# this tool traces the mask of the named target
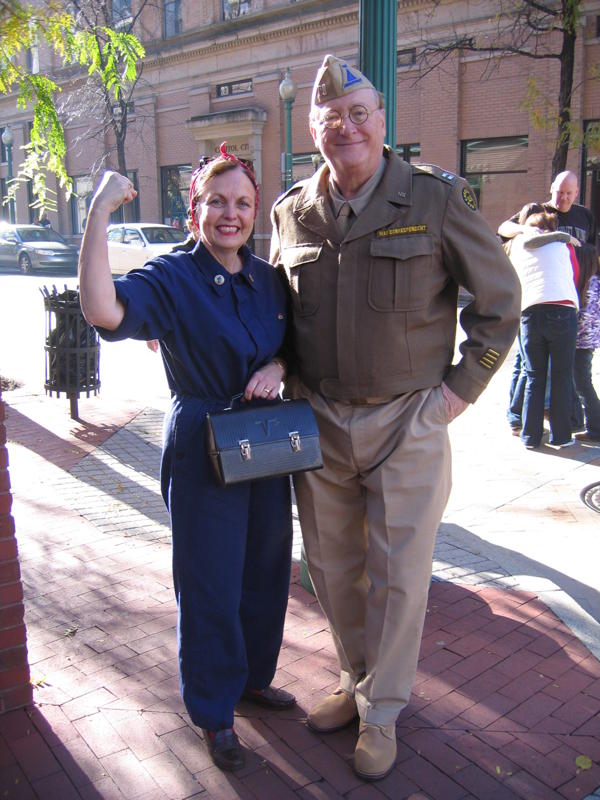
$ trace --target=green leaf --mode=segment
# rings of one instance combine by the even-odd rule
[[[87,69],[90,80],[100,82],[108,94],[112,94],[118,100],[125,91],[130,92],[138,76],[137,62],[146,54],[143,46],[135,36],[102,26],[80,27],[77,19],[65,10],[63,4],[52,0],[38,6],[25,5],[18,0],[0,4],[0,93],[7,95],[14,93],[17,106],[21,109],[31,108],[33,116],[30,141],[23,149],[26,155],[9,189],[13,197],[20,183],[31,181],[35,199],[34,206],[41,208],[52,207],[55,203],[46,184],[47,173],[54,174],[69,200],[73,185],[65,167],[66,145],[64,131],[56,108],[56,98],[62,89],[46,76],[31,73],[22,65],[24,60],[21,56],[27,49],[44,41],[63,61],[64,66],[78,64]]]
[[[591,758],[585,755],[580,755],[576,757],[575,762],[577,767],[582,770],[586,770],[590,769],[593,765]]]

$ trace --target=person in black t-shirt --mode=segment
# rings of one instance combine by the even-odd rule
[[[551,197],[549,201],[541,204],[529,203],[498,227],[498,235],[504,240],[512,239],[517,233],[522,232],[523,228],[518,222],[519,216],[529,207],[535,205],[541,205],[545,211],[557,213],[558,219],[558,230],[568,232],[576,241],[572,243],[577,245],[590,244],[596,246],[597,242],[597,226],[596,221],[590,210],[574,202],[579,193],[578,178],[573,172],[565,171],[556,176],[550,188]]]

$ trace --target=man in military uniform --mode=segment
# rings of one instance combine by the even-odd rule
[[[362,73],[328,54],[319,70],[313,90],[310,130],[325,163],[313,177],[292,187],[273,206],[272,262],[286,270],[292,291],[299,379],[293,393],[310,400],[318,421],[325,469],[300,476],[295,486],[309,569],[319,601],[327,617],[340,661],[340,687],[309,713],[308,726],[321,733],[333,732],[361,717],[353,767],[365,779],[380,779],[392,769],[396,755],[395,722],[409,698],[415,673],[427,599],[435,535],[449,495],[452,465],[446,425],[479,396],[506,356],[519,325],[520,282],[495,237],[479,213],[467,182],[436,167],[412,167],[384,146],[385,122],[381,97]],[[462,359],[453,366],[459,284],[475,296],[460,317],[468,339],[461,345]]]

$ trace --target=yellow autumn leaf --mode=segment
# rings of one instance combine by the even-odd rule
[[[575,760],[576,765],[579,769],[586,770],[590,769],[592,766],[592,762],[591,758],[585,755],[579,755]]]

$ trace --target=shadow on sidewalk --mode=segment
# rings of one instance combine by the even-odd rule
[[[0,795],[8,800],[26,798],[69,800],[81,798],[88,800],[108,800],[108,794],[103,793],[102,786],[93,785],[82,764],[84,753],[80,750],[78,756],[70,753],[63,742],[69,738],[64,728],[55,730],[50,720],[52,715],[47,719],[43,711],[35,707],[10,712],[0,716],[0,752],[3,756],[0,768]],[[80,794],[79,789],[86,793]]]
[[[398,762],[390,775],[369,790],[351,770],[357,725],[328,736],[315,735],[303,723],[310,708],[337,685],[337,662],[324,618],[314,597],[299,585],[299,567],[294,565],[283,646],[274,683],[296,693],[298,708],[280,714],[240,702],[234,723],[249,756],[245,769],[235,775],[222,774],[212,764],[199,735],[183,710],[178,690],[174,601],[164,546],[154,546],[154,559],[144,544],[133,540],[125,550],[93,553],[94,543],[82,545],[80,557],[87,551],[87,573],[74,575],[58,562],[51,593],[41,596],[28,624],[33,675],[46,677],[35,689],[36,708],[29,710],[30,727],[2,725],[1,797],[122,799],[147,797],[180,800],[199,794],[206,798],[259,798],[265,800],[295,798],[387,797],[402,800],[419,792],[432,800],[451,800],[466,797],[562,800],[566,797],[587,797],[600,783],[600,664],[547,607],[531,593],[436,582],[432,583],[416,679],[410,702],[398,720]],[[17,774],[31,785],[31,794],[2,793]],[[68,619],[64,619],[64,600],[79,581],[79,595],[73,593]],[[26,606],[31,607],[29,562],[25,562]],[[132,555],[141,549],[139,564],[132,566]],[[48,791],[49,786],[63,786],[62,794]],[[77,631],[66,637],[64,622]]]
[[[119,427],[120,423],[112,425],[90,425],[78,422],[73,424],[69,439],[63,438],[11,407],[7,423],[9,450],[14,443],[20,445],[68,474],[73,481],[62,479],[56,482],[56,490],[48,494],[47,489],[37,497],[34,475],[30,473],[28,483],[15,484],[16,491],[32,505],[37,504],[37,514],[43,513],[45,503],[50,518],[57,513],[51,506],[63,500],[65,507],[74,510],[107,533],[119,532],[125,535],[145,535],[151,539],[170,539],[169,521],[158,483],[161,447],[135,431],[136,420],[125,427]],[[90,446],[78,446],[73,437]],[[157,412],[159,422],[163,417]],[[88,492],[81,484],[89,486]]]
[[[8,440],[27,448],[37,455],[64,469],[69,470],[93,449],[100,446],[123,426],[123,420],[101,424],[93,424],[80,419],[76,420],[67,419],[61,420],[63,428],[67,427],[66,438],[60,437],[45,425],[41,425],[28,415],[21,413],[15,405],[11,405],[10,395],[3,395],[8,410],[5,422]],[[72,439],[81,442],[83,446],[78,446]]]
[[[597,587],[585,584],[539,561],[522,554],[515,550],[492,543],[478,536],[467,529],[452,523],[445,522],[440,525],[440,531],[450,534],[455,542],[460,543],[469,553],[481,555],[493,562],[504,565],[512,576],[516,575],[542,579],[550,582],[576,601],[589,614],[600,624],[600,591]],[[539,545],[543,549],[543,540]],[[552,591],[551,586],[546,591]]]

